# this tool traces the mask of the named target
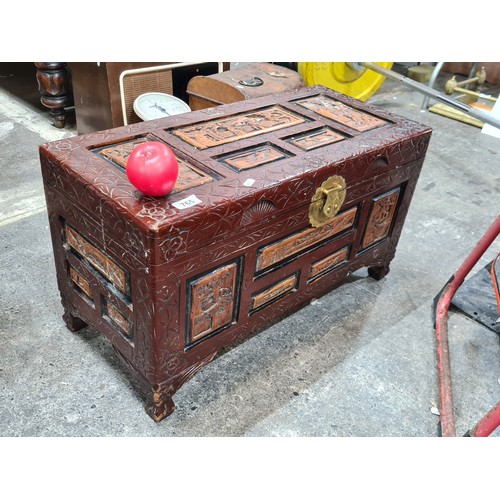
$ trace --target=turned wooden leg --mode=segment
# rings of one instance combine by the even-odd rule
[[[65,108],[72,104],[72,96],[69,71],[66,67],[68,63],[44,62],[36,62],[35,65],[37,69],[36,76],[41,96],[41,103],[49,109],[54,122],[53,124],[58,128],[64,128],[66,119]]]
[[[175,409],[175,405],[170,395],[163,391],[159,385],[154,385],[147,395],[146,404],[146,410],[149,415],[155,422],[159,422],[172,413]]]
[[[368,273],[370,277],[374,278],[376,280],[380,280],[386,276],[389,272],[390,268],[389,264],[384,264],[386,265],[369,267],[368,269]]]

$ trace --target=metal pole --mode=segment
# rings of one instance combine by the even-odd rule
[[[466,104],[447,96],[436,90],[409,78],[370,62],[360,62],[361,65],[386,77],[399,82],[412,88],[424,94],[458,109],[463,112],[487,124],[500,129],[500,120],[494,117],[489,113],[472,107]]]
[[[428,84],[430,88],[434,88],[434,85],[437,78],[442,68],[445,63],[443,62],[437,62],[432,73],[429,81]],[[427,110],[430,98],[428,95],[425,95],[422,104],[421,109],[426,110]]]
[[[455,92],[456,92],[469,95],[493,102],[497,102],[497,98],[493,97],[493,96],[480,93],[467,89],[457,88],[456,87]]]

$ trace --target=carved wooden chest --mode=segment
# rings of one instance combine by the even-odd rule
[[[74,331],[90,324],[108,338],[144,391],[148,414],[158,422],[174,410],[172,397],[179,387],[225,348],[276,321],[337,286],[350,273],[364,266],[376,280],[388,272],[432,132],[429,128],[318,86],[249,100],[48,143],[39,148],[59,286],[67,326]],[[179,179],[171,195],[161,198],[146,197],[130,186],[125,173],[126,157],[138,143],[152,140],[163,141],[173,149],[179,161]]]

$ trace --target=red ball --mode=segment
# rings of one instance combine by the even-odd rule
[[[150,196],[157,197],[165,196],[171,192],[177,180],[178,174],[178,162],[172,150],[164,143],[157,141],[149,141],[139,145],[134,148],[127,161],[126,168],[126,174],[131,184],[137,189],[143,193]]]

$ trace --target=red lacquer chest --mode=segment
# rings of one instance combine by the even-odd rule
[[[58,280],[66,324],[73,332],[89,324],[103,334],[112,344],[141,386],[149,415],[158,422],[174,410],[172,397],[181,385],[227,347],[259,331],[341,284],[346,276],[364,266],[376,280],[388,273],[431,134],[430,128],[318,86],[263,97],[48,143],[39,148]],[[172,148],[179,162],[179,178],[172,194],[161,198],[146,197],[130,186],[125,171],[127,156],[138,143],[161,140]]]

